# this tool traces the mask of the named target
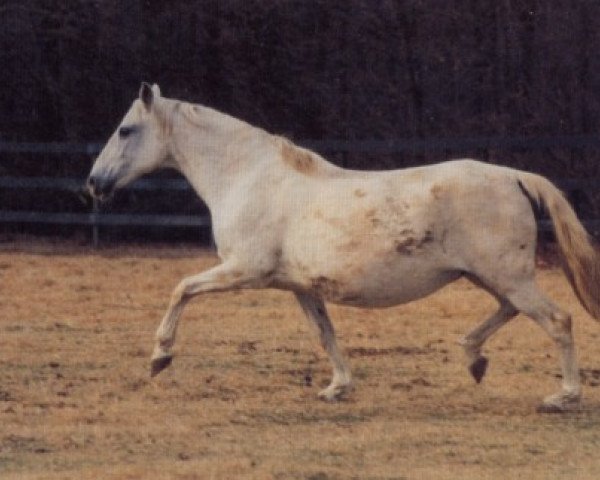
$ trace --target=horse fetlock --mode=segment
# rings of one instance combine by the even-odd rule
[[[352,382],[341,384],[332,382],[328,387],[321,391],[318,395],[320,399],[328,402],[332,402],[340,400],[344,398],[353,390],[353,386]]]
[[[481,342],[475,340],[467,336],[459,340],[458,344],[463,347],[466,356],[468,360],[468,368],[469,372],[478,385],[480,383],[485,375],[489,363],[487,358],[481,354]]]
[[[351,375],[349,370],[345,370],[341,372],[335,372],[332,380],[331,385],[345,387],[351,386],[352,382]]]
[[[348,368],[343,368],[341,369],[334,369],[334,374],[330,385],[319,393],[319,398],[326,401],[335,401],[343,398],[355,388],[351,379],[351,374]]]
[[[170,348],[168,348],[159,341],[156,345],[154,349],[153,353],[151,357],[151,377],[153,377],[169,366],[171,364],[173,355],[170,351]]]
[[[156,350],[162,352],[167,352],[173,347],[174,341],[173,335],[169,335],[161,332],[156,335],[156,344],[157,342]]]
[[[458,340],[458,345],[462,346],[466,356],[472,363],[476,362],[481,356],[481,342],[474,340],[468,336],[465,336]]]

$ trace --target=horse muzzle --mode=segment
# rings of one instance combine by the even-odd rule
[[[90,176],[86,183],[88,190],[92,196],[100,200],[103,200],[111,196],[115,189],[116,179],[107,177],[95,176]]]

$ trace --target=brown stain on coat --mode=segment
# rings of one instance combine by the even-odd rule
[[[298,172],[308,175],[312,175],[316,173],[317,169],[317,164],[311,152],[295,146],[287,141],[283,141],[281,145],[281,155],[284,162]]]
[[[443,188],[439,185],[436,184],[431,187],[430,192],[433,197],[435,200],[439,200],[442,198],[443,192]]]
[[[381,219],[377,217],[377,213],[378,213],[376,208],[372,208],[368,210],[364,214],[366,219],[372,227],[376,227],[382,224],[382,223]]]
[[[341,286],[339,282],[335,280],[328,278],[324,276],[320,276],[311,279],[311,290],[318,294],[320,296],[327,298],[339,298],[341,290]]]
[[[400,232],[404,237],[395,242],[395,249],[398,254],[411,255],[417,251],[424,249],[426,245],[434,241],[434,236],[432,230],[426,230],[422,236],[417,236],[413,230],[407,229]]]

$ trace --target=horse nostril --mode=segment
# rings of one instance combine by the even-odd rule
[[[87,180],[87,187],[92,196],[97,197],[95,198],[103,199],[111,195],[114,189],[115,185],[115,179],[102,176],[90,176]]]
[[[98,191],[97,186],[98,182],[96,177],[90,176],[87,180],[86,184],[88,192],[93,196],[95,197],[98,195]]]

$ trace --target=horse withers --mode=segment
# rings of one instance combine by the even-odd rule
[[[319,395],[332,401],[351,389],[351,372],[339,348],[324,302],[368,308],[393,306],[423,297],[464,276],[497,298],[499,309],[462,339],[471,373],[478,383],[486,373],[487,360],[480,352],[485,341],[519,312],[529,315],[554,341],[561,352],[562,390],[544,399],[539,411],[550,412],[574,409],[580,405],[581,391],[570,316],[540,292],[534,281],[537,228],[533,207],[544,206],[550,214],[563,257],[565,273],[584,307],[595,319],[600,317],[600,260],[582,225],[564,197],[549,181],[535,174],[469,160],[457,160],[423,167],[375,172],[342,169],[283,138],[206,107],[163,97],[158,87],[142,84],[140,93],[96,160],[88,180],[89,191],[101,200],[142,175],[162,167],[173,167],[184,175],[211,211],[214,237],[221,263],[213,268],[182,280],[173,292],[168,309],[159,326],[151,362],[151,375],[156,375],[170,364],[178,321],[186,303],[197,295],[228,290],[275,288],[292,292],[310,321],[318,328],[320,340],[333,365],[333,380]]]

